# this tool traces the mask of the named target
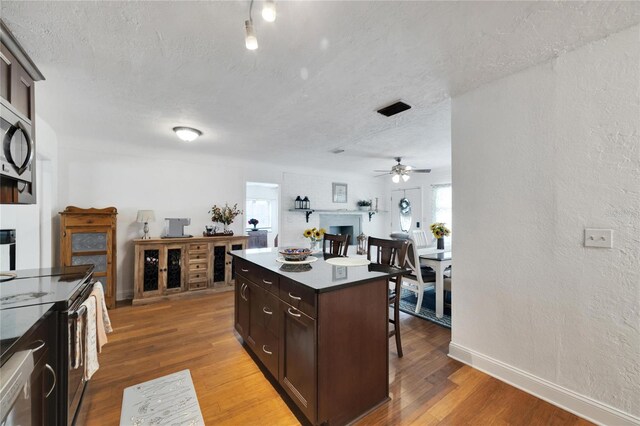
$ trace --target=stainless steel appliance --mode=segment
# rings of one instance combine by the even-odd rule
[[[35,153],[34,142],[31,136],[31,123],[26,118],[22,116],[2,99],[0,102],[0,134],[2,138],[2,149],[0,152],[0,177],[15,179],[23,183],[32,183],[34,179],[34,174],[35,164],[32,165]],[[22,187],[19,184],[18,191]]]
[[[0,232],[0,271],[14,271],[16,268],[16,229],[2,229]]]
[[[38,353],[38,349],[28,349],[14,353],[8,361],[0,367],[0,425],[5,426],[17,426],[43,424],[42,416],[44,404],[47,393],[41,391],[43,384],[43,376],[48,371],[52,371],[51,366],[45,363],[45,352]],[[47,392],[50,394],[53,388]]]
[[[76,365],[71,361],[75,359],[75,329],[78,317],[85,314],[85,308],[81,305],[89,296],[93,288],[93,265],[80,265],[78,266],[35,270],[17,271],[15,280],[1,283],[0,309],[20,309],[42,304],[54,304],[58,312],[58,330],[59,356],[55,372],[58,379],[59,418],[56,424],[65,425],[73,424],[79,408],[86,386],[83,376],[84,364]]]
[[[190,235],[184,234],[184,226],[190,225],[190,218],[165,218],[165,234],[162,238],[178,238],[193,237]]]

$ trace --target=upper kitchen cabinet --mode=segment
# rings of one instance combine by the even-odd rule
[[[44,77],[2,21],[0,21],[0,133],[2,139],[2,148],[0,152],[0,204],[32,204],[36,203],[35,188],[36,179],[35,124],[35,91],[34,82],[44,80]]]

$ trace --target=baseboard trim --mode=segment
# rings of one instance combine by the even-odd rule
[[[640,425],[640,418],[563,387],[480,353],[452,342],[449,346],[449,357],[459,361],[561,408],[596,424],[623,426]]]

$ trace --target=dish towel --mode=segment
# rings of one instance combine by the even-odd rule
[[[99,368],[97,344],[97,319],[96,315],[97,311],[96,304],[97,301],[95,297],[90,296],[81,305],[86,307],[86,310],[84,325],[84,378],[87,382]]]
[[[97,348],[98,352],[101,352],[102,348],[107,342],[107,333],[113,332],[111,325],[106,306],[103,288],[100,282],[96,282],[93,287],[93,289],[89,297],[95,297],[96,301],[96,316],[97,338]]]
[[[70,324],[69,326],[70,330],[69,334],[74,333],[73,346],[73,357],[71,361],[73,370],[79,368],[81,365],[82,348],[84,339],[84,327],[85,323],[84,316],[80,314],[74,323],[74,327]],[[71,342],[68,343],[71,345]]]

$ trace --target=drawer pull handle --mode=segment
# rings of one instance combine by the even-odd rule
[[[45,342],[42,340],[37,340],[33,343],[38,345],[31,351],[36,352],[43,348],[45,346]]]
[[[48,398],[56,387],[56,376],[55,372],[52,367],[48,364],[46,364],[45,367],[47,369],[52,373],[53,377],[53,383],[50,390],[46,393],[45,398]]]
[[[274,352],[269,351],[266,349],[266,345],[263,345],[262,348],[263,352],[267,353],[268,355],[272,355],[273,353]]]
[[[290,298],[294,299],[295,300],[299,300],[297,301],[301,300],[301,297],[295,296],[293,295],[289,292],[288,294]]]
[[[298,314],[291,311],[291,308],[288,308],[287,310],[289,314],[295,317],[301,317],[301,314]]]
[[[247,284],[242,284],[241,291],[241,298],[246,301],[248,301],[247,297],[244,294],[245,291],[247,287]]]
[[[268,307],[263,307],[263,312],[268,315],[272,315],[274,313],[266,308]]]
[[[262,280],[264,284],[272,285],[274,283],[270,281],[269,281],[262,279],[264,280]]]
[[[249,272],[249,270],[247,269],[241,268],[241,271],[247,273],[245,272]]]

